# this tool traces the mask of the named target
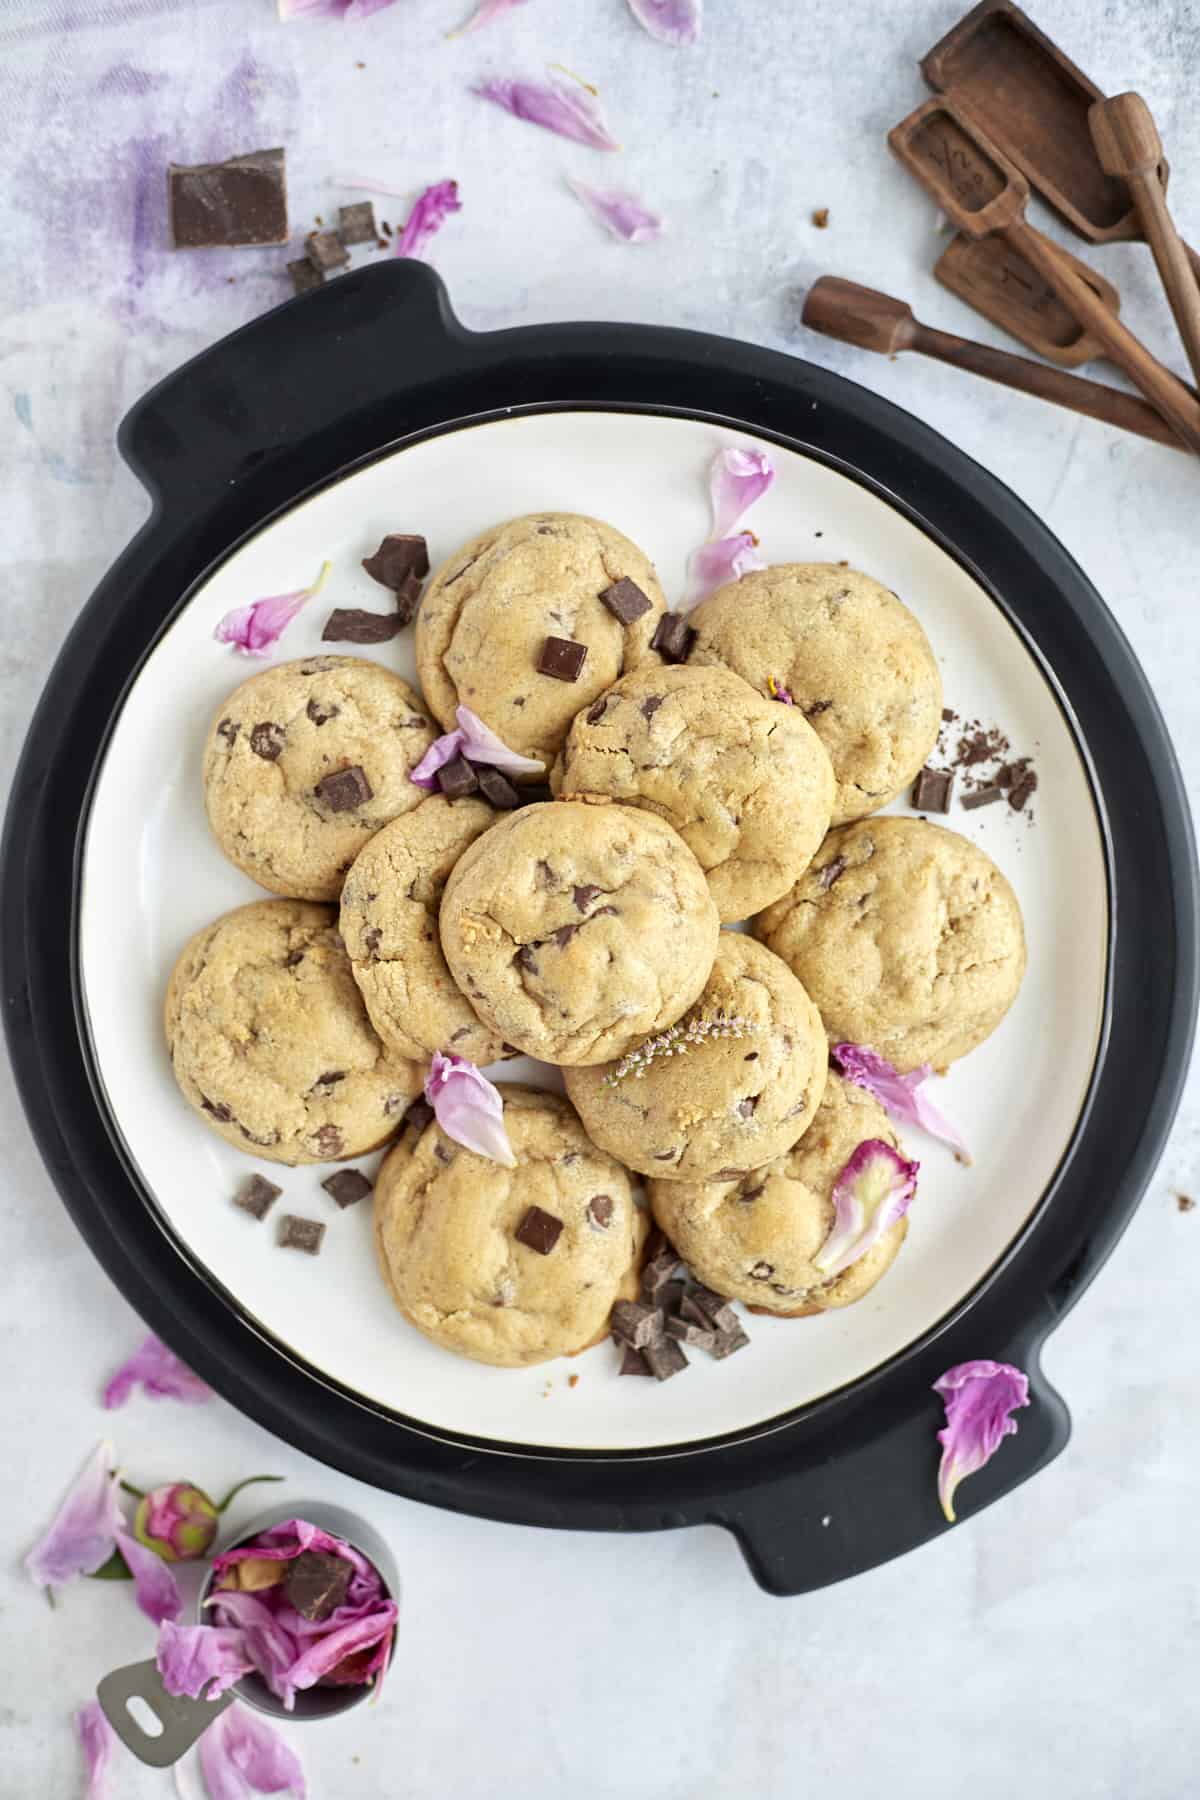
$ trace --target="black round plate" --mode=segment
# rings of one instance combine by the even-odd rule
[[[1052,1459],[1068,1439],[1068,1412],[1037,1366],[1040,1343],[1109,1253],[1148,1181],[1180,1098],[1197,1002],[1198,893],[1190,822],[1171,745],[1141,670],[1097,594],[1061,546],[1010,492],[936,433],[867,391],[803,361],[702,334],[633,326],[575,324],[474,335],[457,324],[438,279],[420,263],[394,261],[347,275],[257,321],[195,359],[148,394],[123,421],[119,446],[154,498],[154,515],[102,582],[65,644],[33,720],[9,804],[0,874],[0,956],[9,1042],[25,1107],[46,1163],[78,1227],[112,1278],[157,1332],[236,1405],[306,1451],[368,1482],[435,1504],[503,1520],[586,1529],[641,1530],[708,1522],[732,1529],[763,1587],[796,1594],[868,1568],[945,1530],[934,1492],[940,1410],[930,1384],[948,1365],[979,1356],[1013,1361],[1029,1371],[1033,1401],[1016,1435],[962,1493],[962,1511],[977,1511]],[[642,408],[719,416],[767,433],[850,474],[933,535],[996,594],[1051,667],[1079,724],[1108,816],[1113,933],[1108,1028],[1085,1117],[1056,1179],[1021,1238],[959,1310],[901,1356],[858,1383],[731,1442],[668,1452],[551,1453],[458,1444],[372,1407],[290,1359],[181,1256],[125,1162],[91,1080],[80,1022],[73,909],[90,784],[127,686],[181,599],[212,564],[298,497],[412,436],[492,412],[560,406]]]

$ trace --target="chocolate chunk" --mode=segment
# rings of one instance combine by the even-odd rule
[[[581,672],[588,653],[586,645],[573,640],[548,635],[543,645],[536,664],[539,672],[565,682],[576,682]]]
[[[711,1350],[716,1340],[716,1332],[704,1325],[699,1325],[680,1316],[667,1317],[665,1324],[665,1332],[668,1337],[692,1347]]]
[[[941,716],[944,723],[957,722],[958,716],[952,709],[943,707]]]
[[[362,766],[356,765],[332,772],[316,783],[315,792],[324,805],[334,814],[353,810],[364,804],[373,797],[373,792]]]
[[[240,731],[240,724],[228,718],[220,720],[216,728],[217,735],[223,739],[231,749],[235,743]]]
[[[927,766],[920,771],[913,788],[911,803],[916,810],[946,814],[950,809],[954,776],[952,771],[935,770]]]
[[[314,1135],[314,1143],[317,1150],[323,1158],[334,1159],[340,1155],[344,1146],[343,1136],[339,1129],[331,1124],[326,1123],[319,1127]]]
[[[712,1321],[696,1301],[692,1292],[686,1291],[678,1306],[678,1316],[680,1320],[690,1322],[707,1331],[715,1329]]]
[[[311,698],[308,702],[306,708],[306,715],[315,726],[321,727],[331,719],[339,715],[340,709],[334,702],[324,703],[315,698]]]
[[[837,855],[829,862],[816,871],[818,886],[824,891],[828,891],[844,873],[848,865],[845,856]]]
[[[510,810],[518,806],[520,797],[517,790],[499,770],[483,764],[475,769],[479,789],[486,800],[499,809]]]
[[[700,1283],[689,1290],[687,1298],[714,1329],[720,1332],[733,1331],[738,1325],[737,1315],[728,1301]],[[681,1308],[684,1316],[695,1316],[690,1314]]]
[[[286,269],[295,293],[300,294],[324,286],[324,274],[310,262],[307,256],[287,262]]]
[[[678,1279],[672,1279],[659,1288],[655,1296],[655,1305],[659,1312],[668,1315],[678,1314],[686,1289],[685,1281]]]
[[[326,1229],[325,1223],[286,1214],[281,1220],[278,1241],[280,1247],[292,1248],[313,1256],[319,1254]]]
[[[436,777],[441,793],[451,800],[462,798],[477,791],[480,785],[476,771],[470,763],[460,755],[437,771]]]
[[[252,729],[250,735],[250,747],[254,753],[265,760],[273,761],[278,759],[286,743],[285,727],[270,721],[257,723]]]
[[[764,1260],[760,1260],[748,1271],[750,1278],[759,1281],[768,1281],[774,1273],[774,1266]]]
[[[622,1361],[618,1372],[622,1376],[649,1376],[651,1371],[644,1357],[636,1350],[627,1345],[623,1347]]]
[[[660,1382],[666,1381],[689,1366],[687,1358],[680,1344],[673,1339],[665,1336],[646,1345],[641,1352],[655,1379]]]
[[[597,897],[604,891],[598,886],[590,884],[573,886],[573,903],[579,912],[586,912]]]
[[[680,1260],[673,1248],[667,1245],[665,1249],[650,1255],[643,1269],[641,1279],[641,1291],[645,1299],[656,1302],[658,1294],[672,1279],[681,1265]]]
[[[643,716],[647,721],[651,720],[663,703],[665,696],[653,695],[646,698],[640,705],[640,710]]]
[[[305,240],[305,253],[316,269],[325,272],[347,265],[350,259],[347,251],[336,232],[329,230],[311,232]]]
[[[169,231],[174,249],[221,247],[286,243],[288,235],[285,159],[283,148],[257,151],[219,163],[168,166]]]
[[[992,804],[1004,798],[1003,790],[998,786],[993,784],[984,786],[963,795],[962,802],[963,809],[974,810],[981,807]]]
[[[367,200],[339,207],[337,233],[343,243],[347,246],[376,241],[378,237],[374,215],[373,202]]]
[[[535,1205],[529,1208],[514,1234],[517,1241],[541,1255],[548,1255],[554,1248],[563,1230],[563,1221]]]
[[[434,1157],[445,1166],[451,1166],[456,1158],[456,1153],[452,1151],[439,1139],[434,1148]]]
[[[422,589],[422,580],[413,573],[404,578],[400,586],[395,590],[396,600],[396,614],[402,627],[410,624],[418,611]]]
[[[421,1134],[435,1117],[433,1107],[422,1097],[417,1097],[408,1108],[404,1115],[402,1129],[406,1132],[411,1129]]]
[[[737,1115],[744,1120],[752,1117],[758,1105],[760,1096],[755,1095],[743,1098],[738,1104],[736,1108]]]
[[[224,1103],[214,1103],[206,1097],[201,1096],[201,1104],[203,1109],[218,1122],[226,1123],[232,1121],[233,1115],[229,1106]]]
[[[328,1094],[336,1084],[345,1079],[345,1071],[339,1070],[330,1070],[319,1075],[309,1092],[320,1094]]]
[[[284,1583],[285,1597],[300,1615],[311,1622],[320,1622],[329,1618],[345,1600],[353,1571],[353,1564],[339,1555],[322,1551],[306,1550],[288,1562]]]
[[[254,1173],[243,1185],[234,1198],[234,1204],[247,1212],[255,1219],[261,1221],[282,1192],[282,1188],[258,1173]]]
[[[669,612],[663,614],[656,627],[651,642],[651,648],[658,651],[664,661],[670,664],[681,664],[687,661],[697,636],[696,631],[688,625],[685,618],[677,613]]]
[[[523,945],[516,952],[513,959],[517,966],[528,973],[537,974],[537,962],[533,947],[529,945]]]
[[[715,1333],[713,1343],[709,1348],[710,1353],[715,1359],[722,1360],[739,1350],[747,1346],[750,1340],[742,1326],[735,1320],[734,1326],[730,1331],[719,1330]]]
[[[339,608],[331,612],[322,631],[322,640],[366,644],[385,642],[395,637],[401,628],[402,622],[398,613],[380,614],[363,609]]]
[[[610,1328],[613,1338],[639,1350],[662,1334],[662,1321],[657,1308],[642,1303],[619,1300],[613,1306],[610,1318]]]
[[[611,1224],[614,1208],[613,1198],[607,1194],[599,1194],[592,1197],[587,1204],[586,1211],[590,1225],[595,1229],[607,1230]]]
[[[1021,811],[1038,787],[1038,775],[1033,771],[1028,769],[1012,787],[1008,796],[1009,805],[1016,811]]]
[[[593,724],[598,723],[603,717],[608,705],[608,696],[601,696],[588,710],[586,716],[587,722]]]
[[[362,566],[371,577],[398,594],[410,579],[423,580],[430,568],[427,545],[424,537],[418,534],[389,533],[384,537],[375,553],[362,561]]]
[[[321,1185],[332,1197],[340,1209],[344,1210],[367,1196],[372,1190],[372,1183],[361,1171],[353,1169],[341,1169],[323,1180]]]
[[[624,625],[631,624],[651,609],[651,601],[635,582],[627,577],[623,577],[600,594],[599,598],[618,621]]]

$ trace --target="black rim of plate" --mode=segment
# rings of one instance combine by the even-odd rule
[[[32,723],[10,799],[0,874],[0,951],[9,1042],[25,1107],[48,1168],[80,1230],[112,1278],[157,1332],[240,1408],[311,1454],[376,1485],[453,1509],[530,1524],[623,1530],[718,1522],[736,1533],[758,1581],[775,1593],[798,1593],[874,1565],[944,1530],[933,1491],[940,1409],[929,1385],[948,1364],[984,1355],[1028,1368],[1034,1402],[1000,1455],[962,1491],[962,1513],[978,1510],[1048,1462],[1067,1442],[1067,1410],[1038,1367],[1038,1347],[1114,1246],[1149,1179],[1179,1101],[1197,1007],[1198,894],[1191,826],[1175,757],[1143,673],[1097,594],[1061,546],[1010,491],[920,422],[859,387],[810,364],[728,340],[664,328],[583,324],[469,334],[455,321],[439,280],[421,265],[399,262],[358,271],[247,326],[159,384],[124,421],[120,447],[154,499],[154,515],[98,588],[64,646]],[[144,658],[198,583],[241,542],[305,496],[418,438],[513,412],[562,409],[648,411],[732,422],[831,465],[901,512],[981,581],[1047,672],[1090,773],[1109,850],[1110,966],[1105,1021],[1089,1094],[1063,1162],[1023,1231],[971,1295],[913,1345],[847,1388],[720,1440],[646,1450],[588,1451],[467,1441],[388,1412],[310,1370],[255,1326],[183,1253],[131,1171],[92,1079],[80,1006],[74,923],[78,862],[92,785],[115,717]]]

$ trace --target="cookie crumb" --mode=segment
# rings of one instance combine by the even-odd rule
[[[573,1390],[579,1383],[580,1378],[578,1374],[571,1374],[568,1378],[567,1386]]]
[[[824,230],[829,227],[830,211],[828,207],[822,207],[812,211],[811,222],[815,228]]]
[[[1185,1193],[1176,1191],[1175,1196],[1177,1210],[1181,1213],[1188,1213],[1196,1209],[1197,1203],[1195,1199]]]

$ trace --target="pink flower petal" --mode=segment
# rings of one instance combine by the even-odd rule
[[[750,531],[744,531],[735,535],[704,544],[692,554],[689,564],[691,590],[677,610],[688,612],[710,593],[750,572],[766,568],[767,564],[758,553],[758,541]]]
[[[396,0],[277,0],[278,17],[284,22],[306,17],[339,18],[347,22],[355,22],[366,18],[394,4]]]
[[[938,1494],[946,1520],[955,1523],[954,1496],[959,1483],[989,1462],[1005,1436],[1015,1434],[1018,1428],[1010,1413],[1029,1404],[1028,1377],[1012,1365],[980,1360],[963,1363],[945,1372],[932,1386],[945,1403],[946,1427],[936,1435],[943,1449],[938,1478]]]
[[[134,1578],[136,1601],[143,1613],[158,1626],[165,1622],[177,1623],[182,1607],[182,1599],[176,1579],[168,1565],[155,1553],[122,1528],[115,1533],[115,1545]]]
[[[693,44],[699,40],[702,15],[702,0],[628,0],[630,10],[637,21],[652,37],[673,47],[685,47]]]
[[[527,0],[482,0],[476,10],[464,24],[447,35],[452,38],[469,34],[500,18],[505,13],[519,5],[525,4]]]
[[[398,1616],[398,1609],[394,1602],[387,1601],[375,1612],[334,1631],[327,1632],[314,1639],[290,1670],[290,1680],[297,1692],[311,1687],[346,1657],[389,1641]]]
[[[827,1238],[814,1259],[815,1265],[829,1279],[836,1278],[868,1251],[907,1212],[915,1193],[919,1164],[903,1158],[882,1139],[868,1139],[858,1145],[841,1171],[832,1192],[836,1215]]]
[[[124,1528],[117,1487],[113,1445],[105,1440],[97,1446],[68,1491],[45,1534],[24,1559],[26,1571],[39,1586],[54,1587],[95,1572],[111,1556],[118,1532]]]
[[[259,1534],[250,1542],[218,1555],[213,1561],[213,1569],[218,1576],[242,1560],[291,1560],[310,1549],[338,1555],[350,1562],[358,1578],[374,1581],[382,1595],[382,1584],[372,1564],[347,1542],[304,1520],[292,1519],[283,1522]]]
[[[514,116],[596,149],[614,151],[621,147],[612,135],[594,94],[581,84],[574,86],[552,74],[549,85],[512,79],[495,79],[483,82],[470,91],[502,108]]]
[[[710,476],[710,492],[713,515],[713,538],[718,539],[730,538],[746,512],[772,485],[775,470],[766,452],[735,444],[718,451],[713,460]]]
[[[118,1742],[117,1736],[97,1701],[93,1699],[74,1714],[74,1721],[87,1766],[87,1781],[84,1800],[108,1800],[111,1792],[109,1764],[112,1752]]]
[[[306,1800],[307,1788],[302,1766],[297,1756],[274,1729],[254,1713],[236,1703],[219,1716],[200,1739],[199,1760],[209,1800],[247,1800],[248,1795],[274,1795],[288,1793],[296,1800]]]
[[[169,1621],[161,1625],[156,1652],[158,1670],[168,1693],[177,1696],[216,1699],[239,1679],[254,1670],[255,1665],[248,1653],[245,1634],[239,1628],[210,1625],[181,1626]]]
[[[149,1398],[171,1398],[187,1403],[199,1403],[212,1398],[212,1389],[190,1370],[154,1334],[146,1337],[136,1353],[115,1372],[104,1389],[103,1404],[107,1411],[122,1407],[138,1385]]]
[[[846,1079],[870,1092],[893,1118],[918,1127],[950,1145],[961,1163],[970,1164],[971,1157],[960,1134],[922,1090],[932,1075],[931,1065],[926,1064],[903,1076],[885,1059],[868,1046],[843,1043],[833,1047],[831,1053],[841,1073]]]
[[[218,623],[213,634],[217,641],[230,644],[237,652],[254,656],[264,656],[274,645],[303,606],[322,589],[332,565],[325,561],[315,583],[309,588],[277,596],[266,598],[229,610]]]
[[[503,1122],[503,1102],[498,1089],[470,1062],[463,1058],[435,1052],[425,1087],[425,1098],[433,1108],[438,1123],[448,1136],[469,1150],[511,1168],[516,1162]]]
[[[235,1628],[241,1633],[246,1653],[254,1667],[289,1711],[294,1703],[294,1685],[292,1671],[301,1653],[301,1646],[278,1614],[280,1595],[272,1588],[259,1593],[232,1591],[214,1591],[206,1602],[217,1625]]]
[[[544,773],[544,763],[511,750],[469,708],[459,705],[456,710],[456,729],[437,738],[410,774],[410,780],[429,791],[437,790],[436,772],[461,754],[472,763],[488,765],[510,773]]]
[[[405,257],[422,259],[427,244],[438,231],[448,216],[461,210],[457,181],[446,180],[428,187],[419,196],[395,245],[395,255]]]
[[[596,221],[616,237],[628,243],[637,244],[653,241],[660,236],[663,226],[662,218],[645,207],[633,193],[619,189],[602,189],[568,178],[567,185]]]

